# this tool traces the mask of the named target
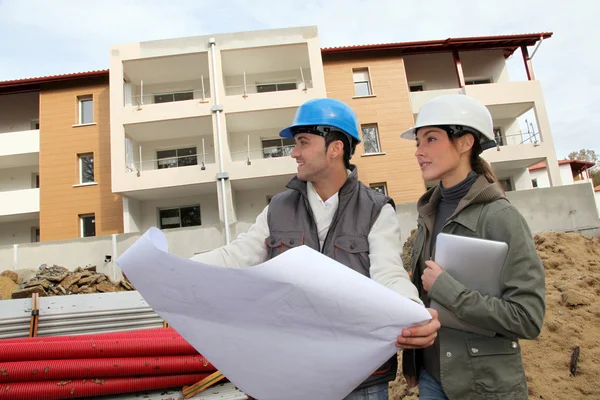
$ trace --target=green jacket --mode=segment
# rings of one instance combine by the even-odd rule
[[[518,339],[535,339],[542,329],[545,312],[545,275],[543,265],[536,251],[531,232],[525,220],[515,207],[511,205],[498,185],[490,183],[480,175],[441,230],[446,233],[506,242],[509,250],[501,277],[502,293],[501,298],[485,296],[464,286],[445,271],[439,276],[429,292],[424,291],[421,280],[425,260],[429,259],[431,238],[438,204],[441,196],[439,187],[431,188],[418,202],[418,231],[413,244],[412,278],[426,307],[432,299],[453,312],[465,322],[496,332],[496,336],[489,337],[443,327],[439,331],[435,346],[439,359],[439,377],[448,399],[527,399],[528,389]],[[418,376],[423,363],[423,350],[403,351],[403,375]]]

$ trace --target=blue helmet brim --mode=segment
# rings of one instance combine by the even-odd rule
[[[294,137],[292,130],[293,127],[291,126],[292,127],[288,127],[280,131],[279,136],[283,138],[288,138],[293,139]]]

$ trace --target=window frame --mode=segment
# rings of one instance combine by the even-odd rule
[[[472,85],[493,84],[494,82],[493,77],[468,77],[470,78],[465,78],[465,86],[470,85]],[[487,81],[488,82],[483,82],[483,81]]]
[[[363,139],[363,155],[382,154],[382,149],[381,142],[378,125],[377,123],[369,123],[365,124],[361,124],[361,132]],[[367,152],[366,149],[365,144],[366,142],[364,132],[364,128],[374,127],[376,131],[376,143],[378,151],[374,152]]]
[[[354,90],[354,94],[353,98],[371,97],[375,96],[372,83],[370,67],[363,67],[359,68],[352,68],[352,77]],[[369,94],[357,94],[357,84],[365,83],[366,81]],[[355,74],[358,72],[362,72],[366,70],[367,76],[367,80],[361,80],[357,81]]]
[[[198,165],[198,146],[194,145],[187,146],[180,146],[173,148],[155,149],[156,161],[156,169],[163,169],[176,168],[190,166]],[[180,160],[186,157],[195,158],[195,163],[184,165],[180,165]],[[161,167],[161,161],[167,161],[170,160],[174,160],[176,165],[171,166]],[[195,153],[190,155],[179,155],[179,151],[188,150],[190,149],[194,149]],[[159,152],[171,152],[173,151],[175,152],[175,156],[159,157]]]
[[[78,154],[78,158],[79,180],[79,185],[82,185],[96,183],[95,176],[95,172],[94,153],[80,153],[82,154]],[[93,180],[84,182],[83,177],[84,179],[83,172],[83,158],[91,158],[92,162],[92,179]]]
[[[81,238],[90,237],[95,237],[97,232],[96,231],[96,220],[95,213],[90,213],[86,214],[80,214],[79,216],[80,228],[80,236]],[[94,229],[93,235],[85,235],[85,220],[88,218],[93,218],[93,221],[92,221]]]
[[[172,229],[197,226],[202,226],[202,222],[201,205],[199,204],[191,204],[187,205],[168,207],[161,207],[157,208],[157,212],[158,224],[159,229]],[[183,226],[182,223],[182,214],[181,210],[187,208],[192,208],[194,207],[198,207],[199,224],[195,225]],[[161,211],[169,211],[171,210],[178,210],[179,226],[177,227],[163,227],[161,215]]]
[[[78,101],[78,125],[90,125],[95,123],[94,112],[94,103],[93,94],[83,95],[77,97]],[[88,123],[84,121],[84,103],[91,102],[91,119]]]
[[[261,148],[263,159],[276,158],[285,157],[289,156],[293,150],[295,143],[294,139],[286,138],[261,138]],[[265,142],[269,142],[271,141],[276,141],[280,142],[280,146],[269,146],[265,147]],[[280,150],[278,155],[272,156],[276,153],[265,153],[265,149],[276,149]],[[285,144],[286,140],[289,144]],[[269,157],[265,155],[270,154]],[[285,149],[291,147],[291,149]]]
[[[370,183],[369,186],[371,189],[376,191],[380,193],[382,193],[376,189],[374,188],[379,187],[383,187],[383,194],[388,197],[388,193],[387,182],[383,181],[385,182],[382,182]]]

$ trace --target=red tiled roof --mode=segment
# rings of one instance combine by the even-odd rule
[[[593,162],[584,161],[580,160],[558,160],[558,165],[565,165],[570,164],[573,166],[578,167],[577,170],[585,170],[593,167],[597,164]],[[545,161],[543,161],[529,167],[529,171],[532,171],[544,169],[547,167]]]
[[[541,38],[546,39],[552,37],[553,32],[543,32],[538,33],[507,35],[486,36],[455,38],[451,38],[439,40],[408,42],[402,42],[345,46],[322,48],[323,55],[383,50],[398,50],[405,54],[444,52],[455,50],[461,51],[472,50],[497,49],[503,49],[505,57],[509,56],[518,48],[522,46],[531,46],[536,44]]]
[[[0,81],[0,93],[21,90],[33,90],[39,87],[40,84],[57,82],[97,77],[108,76],[109,74],[109,70],[96,70],[92,71],[80,72],[72,73],[37,77],[21,79]]]

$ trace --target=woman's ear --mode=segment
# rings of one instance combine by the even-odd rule
[[[473,148],[475,139],[473,135],[469,134],[465,134],[459,138],[459,141],[460,145],[459,149],[461,153],[465,153],[472,149]]]

